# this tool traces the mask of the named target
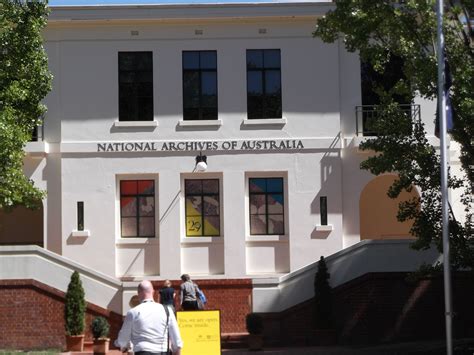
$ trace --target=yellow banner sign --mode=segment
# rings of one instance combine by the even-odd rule
[[[221,355],[220,324],[220,310],[211,310],[207,311],[203,311],[181,311],[177,312],[177,321],[184,344],[182,351],[182,355]]]

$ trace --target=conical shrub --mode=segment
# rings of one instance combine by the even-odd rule
[[[315,294],[314,299],[314,319],[315,327],[319,329],[329,329],[332,325],[332,289],[329,283],[330,274],[329,274],[325,260],[323,256],[321,256],[318,266],[318,270],[316,273],[314,283],[314,290]]]
[[[79,273],[76,271],[72,274],[65,297],[65,326],[67,335],[79,335],[83,334],[85,327],[85,312],[86,308],[85,295]]]

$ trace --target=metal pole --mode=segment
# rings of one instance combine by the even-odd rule
[[[447,158],[447,146],[446,141],[447,135],[446,112],[445,79],[444,37],[442,28],[443,26],[443,0],[437,0],[437,43],[438,51],[437,55],[438,65],[438,109],[440,124],[440,144],[441,166],[441,187],[442,209],[442,227],[443,249],[443,260],[444,282],[445,306],[446,338],[447,355],[453,355],[452,330],[452,313],[451,290],[450,259],[449,234],[449,213],[447,177],[448,179]]]

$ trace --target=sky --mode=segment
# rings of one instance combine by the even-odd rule
[[[64,6],[87,5],[103,5],[126,4],[168,4],[187,3],[185,4],[194,3],[243,3],[266,2],[266,3],[273,2],[318,2],[318,0],[49,0],[49,6]]]

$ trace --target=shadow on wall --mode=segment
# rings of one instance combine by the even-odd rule
[[[341,183],[341,154],[339,148],[337,148],[341,140],[339,132],[331,143],[327,150],[320,161],[320,185],[321,187],[311,204],[311,214],[318,216],[314,224],[321,225],[325,223],[332,226],[330,215],[338,214],[342,214],[341,193],[340,189]],[[311,238],[316,239],[327,239],[331,231],[319,230],[314,229],[311,235]],[[327,219],[324,223],[321,211],[322,197],[326,197],[326,213]]]
[[[409,233],[413,223],[411,221],[399,222],[397,216],[399,203],[408,200],[419,197],[418,191],[414,187],[411,192],[402,192],[397,199],[391,199],[387,194],[389,188],[398,177],[395,175],[382,175],[375,178],[366,185],[361,194],[359,206],[360,216],[360,232],[361,240],[368,239],[409,239],[414,237]]]
[[[43,246],[43,207],[36,210],[30,210],[21,206],[19,206],[8,212],[0,210],[0,245],[37,245],[41,247]]]

